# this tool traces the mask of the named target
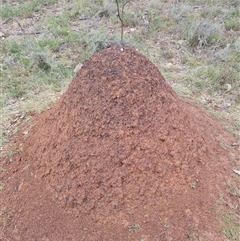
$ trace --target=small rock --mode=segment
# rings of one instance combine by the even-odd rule
[[[81,63],[80,63],[75,67],[74,72],[76,73],[82,68],[83,64]]]
[[[3,41],[5,39],[6,35],[2,32],[0,32],[0,37]]]
[[[232,87],[230,83],[229,85],[227,82],[226,86],[227,88],[227,92],[231,90]]]
[[[167,63],[166,66],[168,68],[170,68],[174,65],[171,63]]]
[[[24,130],[23,135],[28,135],[28,130],[26,131],[25,132]]]
[[[227,102],[223,102],[222,107],[226,109],[227,108],[231,107],[231,103]]]
[[[177,44],[182,45],[184,44],[184,40],[181,40],[177,41]]]
[[[240,175],[240,170],[233,170],[236,174]]]

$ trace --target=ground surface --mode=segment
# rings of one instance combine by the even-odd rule
[[[75,107],[79,109],[80,102],[75,104],[76,96],[71,98],[73,90],[80,95],[78,85],[74,80],[69,90],[53,108],[52,106],[66,90],[82,64],[94,54],[112,43],[119,43],[121,29],[114,0],[47,0],[0,0],[0,132],[0,240],[67,240],[98,240],[103,238],[115,240],[171,240],[179,233],[183,240],[215,240],[240,241],[240,217],[239,213],[240,185],[239,175],[231,169],[240,170],[239,152],[240,138],[240,4],[239,0],[132,0],[124,8],[124,42],[136,48],[157,66],[167,82],[185,102],[193,104],[215,118],[217,122],[179,99],[164,82],[153,66],[149,74],[141,72],[132,75],[133,66],[128,66],[127,76],[134,79],[136,93],[141,93],[140,97],[126,96],[124,90],[131,89],[129,84],[115,93],[114,86],[104,87],[104,94],[113,91],[116,98],[103,95],[100,89],[90,88],[86,70],[95,67],[90,62],[82,73],[89,90],[87,97],[82,96],[80,101],[95,95],[100,97],[84,103],[86,109],[78,111],[84,119],[80,122]],[[158,85],[138,85],[145,78],[152,84],[152,76],[166,87],[166,91],[159,90],[159,96],[154,90]],[[148,108],[139,107],[143,97],[152,93],[155,103],[168,103],[156,108],[150,96],[144,103]],[[118,71],[115,65],[108,63],[104,53],[102,65]],[[99,121],[98,114],[104,123],[101,127],[91,122],[93,117]],[[138,112],[127,113],[129,100]],[[117,78],[113,72],[101,73],[106,77]],[[105,177],[104,163],[113,174]],[[185,203],[176,192],[177,187],[182,193]],[[68,126],[74,122],[77,134]],[[96,156],[104,157],[101,167]],[[52,108],[49,112],[38,115],[41,111]],[[79,131],[84,125],[89,133]],[[84,231],[78,232],[81,237],[75,233],[80,226]],[[232,137],[228,135],[219,127],[219,123]],[[64,158],[69,160],[70,166],[65,165]],[[101,152],[98,148],[100,142],[103,147]],[[76,140],[81,140],[82,150]],[[124,60],[119,67],[125,68]],[[96,78],[89,74],[93,83]],[[114,102],[110,109],[105,106]],[[90,145],[91,151],[86,147],[86,142]],[[145,117],[140,113],[147,113],[149,117]],[[201,206],[204,215],[198,211]],[[94,72],[100,80],[99,72]],[[138,56],[147,65],[147,61]],[[112,63],[112,56],[107,59]],[[195,140],[191,145],[188,140]],[[166,104],[170,105],[167,112]],[[60,153],[66,154],[60,158]],[[83,173],[78,178],[77,173]]]
[[[3,231],[2,240],[123,240],[167,241],[180,240],[212,240],[216,241],[227,240],[221,229],[223,224],[218,217],[220,213],[234,209],[235,215],[240,215],[238,194],[230,191],[229,186],[233,184],[237,174],[232,172],[231,160],[239,162],[240,150],[234,138],[224,132],[221,126],[202,111],[180,99],[166,82],[156,66],[134,49],[117,45],[106,49],[90,58],[85,64],[57,103],[34,119],[34,125],[27,133],[21,132],[16,142],[21,150],[9,163],[9,157],[5,158],[4,168],[8,171],[3,172],[2,181],[8,185],[2,192],[1,206],[6,208],[8,219]]]

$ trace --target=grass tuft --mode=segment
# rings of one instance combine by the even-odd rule
[[[189,43],[190,46],[193,47],[199,46],[201,47],[210,45],[216,43],[219,39],[221,35],[221,29],[220,25],[212,22],[213,21],[207,20],[200,20],[202,21],[197,20],[192,22],[187,30],[187,39]]]
[[[0,17],[4,19],[7,19],[19,17],[30,17],[32,16],[34,12],[38,12],[43,8],[54,4],[58,2],[57,0],[47,0],[49,1],[41,0],[31,0],[33,1],[28,0],[26,1],[19,1],[17,2],[13,1],[9,3],[7,3],[1,4],[0,13]]]
[[[233,213],[228,213],[224,215],[223,219],[226,225],[223,231],[223,232],[228,240],[235,241],[239,241],[240,235],[240,228],[238,220],[237,214]]]

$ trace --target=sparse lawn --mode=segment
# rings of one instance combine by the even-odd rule
[[[30,1],[1,0],[0,17],[0,38],[1,43],[0,54],[1,102],[0,145],[1,151],[8,142],[11,135],[17,132],[16,123],[28,121],[26,114],[31,111],[39,112],[49,107],[66,89],[75,74],[74,69],[80,63],[84,63],[91,55],[107,46],[113,42],[120,42],[120,23],[116,15],[117,14],[115,2],[110,0],[75,0],[71,1],[63,0],[36,0]],[[229,131],[240,139],[240,0],[186,0],[176,4],[170,3],[175,1],[143,0],[133,1],[126,5],[124,19],[124,42],[129,45],[135,47],[157,65],[168,82],[180,96],[187,97],[207,110],[221,121]],[[239,226],[234,225],[240,222],[239,217],[233,214],[225,217],[226,225],[224,232],[228,240],[239,240],[240,234]],[[5,188],[3,183],[0,188]]]

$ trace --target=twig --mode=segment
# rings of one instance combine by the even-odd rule
[[[200,8],[206,6],[203,4],[201,5],[197,5],[193,6],[193,10],[194,9]]]
[[[118,16],[121,22],[121,42],[122,44],[123,30],[123,21],[121,17],[119,9],[118,0],[116,0],[117,8]]]
[[[5,227],[3,227],[1,231],[0,240],[2,240],[10,241],[10,240],[4,237],[4,231]],[[1,239],[1,238],[2,238],[3,239]]]
[[[16,23],[17,21],[18,26],[19,26],[23,33],[24,34],[25,34],[25,30],[23,29],[21,25],[17,19],[13,19]]]
[[[123,18],[123,13],[125,5],[131,1],[132,0],[129,0],[125,2],[122,6],[122,16]]]
[[[77,29],[73,29],[73,31],[80,33],[83,31]]]
[[[5,24],[12,19],[10,18],[7,19],[0,24],[0,25],[4,25]]]
[[[79,20],[88,20],[90,18],[86,17],[81,17],[83,18],[79,18]]]
[[[37,34],[46,33],[43,31],[33,31],[29,32],[10,32],[4,33],[7,35],[33,35]]]
[[[240,197],[240,194],[230,192],[231,195],[236,197]]]
[[[16,22],[20,28],[21,30],[21,32],[17,31],[12,31],[3,33],[6,35],[32,35],[44,33],[44,31],[38,31],[40,30],[33,31],[29,31],[29,32],[24,30],[24,29],[20,23],[17,19],[10,18],[6,19],[2,24],[1,22],[1,25],[5,24],[9,21],[11,20]],[[32,22],[35,28],[36,30],[36,28],[33,22]]]
[[[156,238],[163,236],[161,235],[165,235],[165,236],[167,240],[168,241],[169,241],[168,232],[164,231],[162,232],[156,236],[155,236],[154,240],[158,239]]]
[[[116,0],[117,8],[118,16],[121,22],[121,43],[123,43],[123,25],[124,27],[123,18],[124,8],[126,4],[130,2],[132,0],[129,0],[124,3],[123,3],[121,11],[121,15],[120,12],[119,7],[118,0]]]

